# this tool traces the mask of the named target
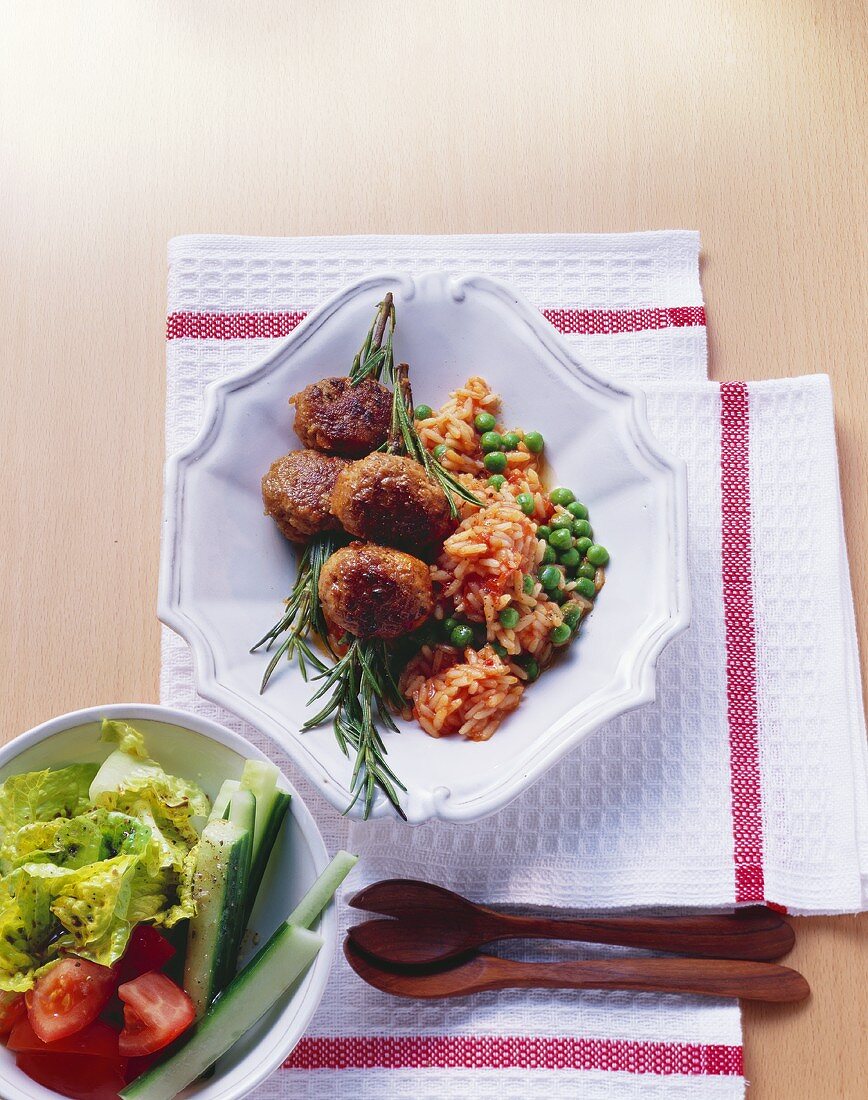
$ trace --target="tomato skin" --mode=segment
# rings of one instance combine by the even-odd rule
[[[84,1055],[59,1055],[51,1053],[19,1052],[16,1057],[18,1068],[32,1079],[45,1087],[73,1100],[117,1100],[117,1095],[125,1084],[122,1061]]]
[[[157,972],[151,972],[119,987],[118,995],[124,1003],[124,1028],[119,1039],[119,1051],[122,1057],[141,1057],[162,1049],[185,1031],[195,1021],[195,1009],[189,996],[165,975]]]
[[[45,1043],[51,1043],[73,1034],[94,1021],[108,1001],[116,985],[117,979],[113,969],[71,955],[63,959],[38,979],[25,998],[29,1020],[37,1036]]]
[[[24,994],[5,991],[0,991],[0,1035],[4,1035],[11,1030],[16,1023],[26,1013],[26,1008]]]
[[[120,984],[131,981],[145,973],[162,970],[165,965],[176,953],[175,949],[169,941],[151,925],[139,924],[133,929],[124,955],[113,967]]]
[[[38,1036],[31,1025],[29,1018],[25,1015],[14,1026],[7,1042],[7,1048],[13,1052],[32,1053],[41,1052],[45,1053],[74,1055],[78,1054],[119,1060],[118,1033],[100,1020],[95,1021],[76,1033],[48,1044],[44,1043]]]

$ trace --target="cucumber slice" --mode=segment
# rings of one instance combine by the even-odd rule
[[[240,781],[228,779],[223,783],[213,804],[211,813],[209,817],[209,821],[221,819],[226,816],[232,795],[236,791],[240,789]]]
[[[248,790],[240,788],[232,794],[228,809],[228,820],[249,832],[251,837],[251,850],[252,848],[252,839],[254,835],[256,811],[256,800],[254,795]]]
[[[194,1034],[176,1053],[144,1074],[120,1093],[122,1100],[170,1100],[205,1071],[271,1008],[308,967],[322,946],[323,940],[318,934],[284,923],[246,968],[236,977],[196,1027]]]
[[[358,857],[344,850],[339,850],[287,919],[287,923],[308,929],[326,907],[343,881],[358,861]]]
[[[290,916],[300,923],[284,922],[241,973],[236,976],[200,1022],[189,1040],[164,1062],[154,1067],[120,1092],[121,1100],[170,1100],[204,1072],[268,1011],[305,971],[322,945],[322,937],[300,926],[301,922],[311,923],[319,916],[357,860],[356,856],[340,850],[322,873]]]
[[[249,919],[267,869],[268,862],[290,805],[291,797],[287,792],[276,790],[263,824],[259,847],[254,849],[250,877],[250,886],[248,894],[248,906],[246,918]],[[257,802],[256,809],[257,825],[263,815]]]
[[[241,788],[252,792],[256,799],[257,814],[253,840],[254,861],[261,845],[272,803],[275,797],[277,780],[279,774],[277,768],[269,762],[256,760],[246,760],[240,782]]]
[[[203,1015],[214,998],[231,980],[236,970],[239,945],[244,929],[251,857],[251,833],[232,822],[220,819],[211,822],[205,827],[201,838],[193,884],[193,895],[198,910],[190,922],[184,976],[184,987],[194,1003],[198,1017]]]

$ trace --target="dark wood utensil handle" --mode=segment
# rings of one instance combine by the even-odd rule
[[[798,1001],[808,996],[809,987],[802,975],[791,969],[773,964],[748,961],[671,958],[614,959],[561,963],[526,963],[480,955],[483,968],[478,972],[482,984],[476,984],[476,990],[511,988],[552,988],[601,989],[680,993],[727,997],[770,1002]]]
[[[666,917],[631,916],[573,920],[539,917],[518,917],[486,910],[486,926],[492,933],[492,939],[509,938],[544,938],[580,941],[672,952],[699,957],[767,960],[780,958],[792,948],[795,939],[792,927],[779,915],[761,906],[731,914]]]

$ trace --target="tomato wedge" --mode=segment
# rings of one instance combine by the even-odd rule
[[[111,996],[117,981],[114,970],[77,957],[66,957],[37,979],[33,988],[25,995],[29,1020],[37,1036],[45,1043],[52,1043],[75,1033],[94,1021]]]
[[[31,1053],[40,1052],[56,1054],[80,1054],[98,1057],[119,1059],[118,1033],[105,1023],[99,1020],[95,1021],[76,1033],[48,1044],[39,1038],[26,1015],[14,1025],[7,1043],[8,1050],[18,1052]]]
[[[151,925],[139,924],[133,929],[124,956],[113,966],[120,984],[128,982],[147,972],[162,970],[163,966],[176,954],[175,949],[169,941]]]
[[[0,991],[0,1035],[7,1033],[24,1014],[26,1009],[24,994],[5,991]]]
[[[48,1053],[31,1053],[19,1052],[16,1059],[18,1067],[32,1079],[45,1087],[73,1100],[117,1100],[117,1095],[126,1084],[121,1061],[83,1055],[60,1055]]]
[[[151,972],[119,987],[118,995],[124,1003],[124,1028],[120,1035],[119,1050],[123,1057],[140,1057],[162,1049],[186,1030],[195,1020],[195,1008],[189,996],[165,975],[157,972]]]

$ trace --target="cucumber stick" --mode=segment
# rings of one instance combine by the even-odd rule
[[[288,921],[281,925],[259,952],[233,980],[195,1028],[191,1038],[164,1062],[155,1066],[120,1092],[121,1100],[171,1100],[221,1056],[274,1005],[305,971],[324,942],[319,935]],[[357,858],[342,850],[334,858],[307,893],[291,916],[312,923],[329,902],[340,884],[355,864]]]
[[[249,759],[245,762],[240,782],[241,788],[249,791],[255,796],[257,811],[253,843],[254,859],[261,846],[271,805],[275,797],[278,774],[277,768],[269,762]]]
[[[249,790],[240,789],[232,794],[227,813],[227,819],[239,827],[247,830],[251,837],[251,855],[252,851],[256,812],[256,798]]]
[[[196,903],[196,915],[190,920],[183,986],[194,1003],[198,1017],[203,1015],[214,998],[231,980],[236,970],[239,945],[243,934],[248,894],[251,859],[251,833],[233,822],[220,819],[208,823],[202,833],[193,885],[193,896]]]
[[[209,821],[226,818],[232,794],[240,789],[240,781],[228,779],[223,783],[213,804],[211,813],[209,817]]]
[[[140,1077],[121,1092],[122,1100],[170,1100],[204,1072],[272,1007],[286,990],[310,965],[324,941],[318,934],[284,923],[252,961],[231,983],[197,1026],[192,1038],[175,1054]]]

